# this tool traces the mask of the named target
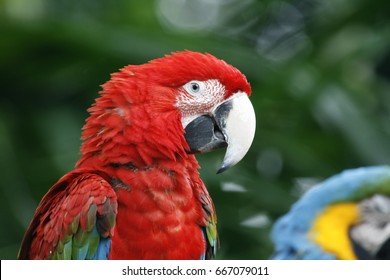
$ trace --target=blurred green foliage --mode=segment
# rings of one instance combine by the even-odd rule
[[[348,168],[389,163],[390,155],[390,12],[388,1],[306,0],[287,1],[271,0],[202,0],[186,1],[172,0],[138,1],[125,0],[109,1],[83,0],[0,0],[0,77],[1,83],[0,106],[0,217],[0,259],[15,259],[21,239],[42,196],[63,174],[72,169],[78,157],[80,130],[87,115],[86,110],[97,96],[100,85],[109,79],[109,74],[128,64],[139,64],[173,51],[188,49],[210,53],[229,62],[246,74],[253,88],[252,100],[257,114],[257,130],[254,145],[242,162],[224,174],[215,175],[224,151],[199,156],[202,176],[210,191],[217,209],[221,245],[219,259],[267,259],[273,251],[269,233],[273,221],[288,210],[291,204],[314,182]]]

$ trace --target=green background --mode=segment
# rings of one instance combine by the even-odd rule
[[[97,96],[101,84],[109,79],[109,74],[128,64],[140,64],[174,51],[187,49],[210,53],[237,67],[246,75],[252,86],[253,94],[251,98],[257,115],[257,129],[254,143],[246,157],[235,167],[220,175],[215,174],[225,151],[221,151],[199,156],[202,176],[213,198],[217,211],[221,246],[218,259],[268,259],[273,249],[269,234],[273,221],[288,210],[291,204],[308,188],[318,181],[344,169],[370,165],[388,164],[390,157],[390,11],[388,1],[356,0],[297,1],[213,0],[100,1],[96,0],[0,0],[0,229],[0,259],[15,259],[23,235],[38,203],[44,194],[63,174],[72,169],[79,155],[80,131],[87,115],[86,110]]]

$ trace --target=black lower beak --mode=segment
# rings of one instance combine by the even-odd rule
[[[207,115],[203,115],[198,117],[189,123],[185,128],[185,137],[190,148],[190,153],[202,153],[211,151],[220,148],[227,147],[227,143],[225,138],[221,130],[213,118]]]

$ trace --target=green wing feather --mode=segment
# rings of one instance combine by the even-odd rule
[[[217,230],[217,219],[215,209],[210,197],[207,193],[201,192],[200,195],[200,200],[201,200],[206,219],[203,229],[206,241],[206,248],[205,252],[204,259],[213,259],[216,255],[217,250],[219,246],[219,242]]]
[[[74,172],[65,176],[55,185],[49,191],[42,200],[28,229],[22,243],[18,258],[21,259],[54,259],[58,260],[83,259],[95,259],[99,246],[104,239],[111,238],[115,225],[117,210],[117,204],[116,195],[110,184],[98,174],[78,172]]]

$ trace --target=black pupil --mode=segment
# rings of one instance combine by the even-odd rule
[[[192,89],[192,90],[196,92],[197,91],[199,90],[199,85],[197,83],[193,83],[192,85],[191,83]]]

